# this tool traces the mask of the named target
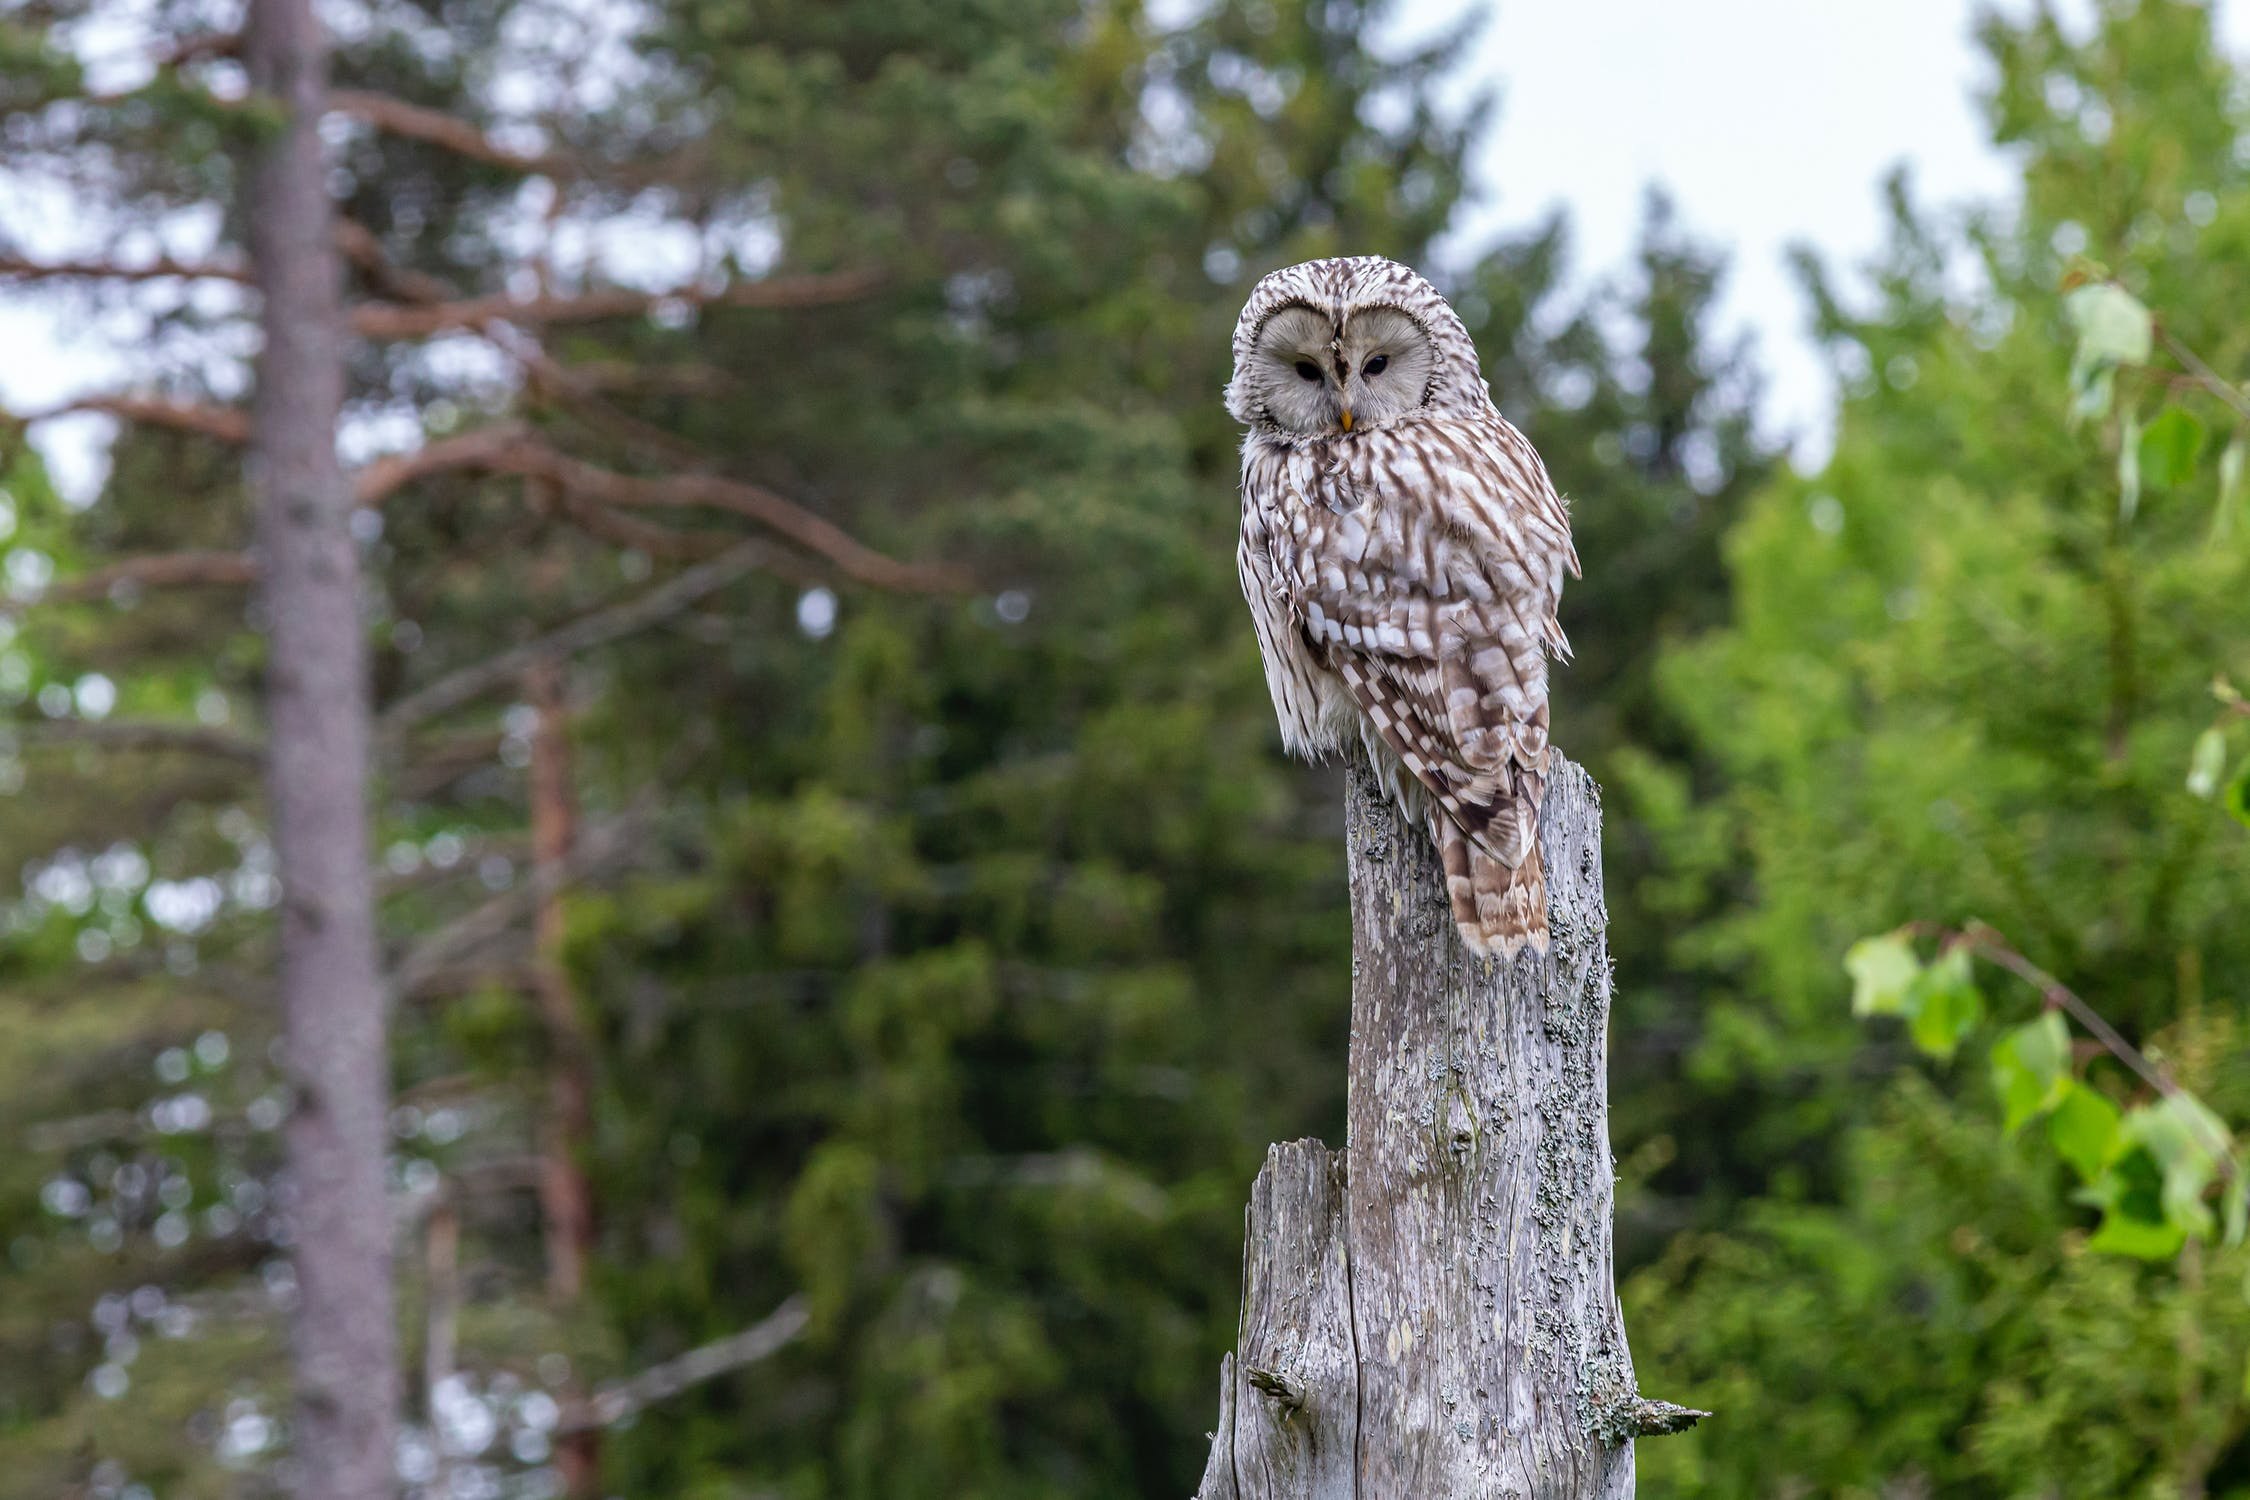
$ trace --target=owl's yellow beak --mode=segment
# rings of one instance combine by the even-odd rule
[[[1343,429],[1348,433],[1352,430],[1354,420],[1352,411],[1347,407],[1341,410],[1340,418]]]

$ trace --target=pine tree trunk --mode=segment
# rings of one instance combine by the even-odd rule
[[[1611,984],[1601,879],[1598,791],[1583,770],[1556,757],[1542,828],[1554,939],[1548,958],[1523,953],[1509,966],[1472,958],[1459,941],[1427,834],[1404,821],[1364,771],[1350,775],[1347,832],[1355,943],[1347,1150],[1308,1140],[1272,1147],[1249,1203],[1239,1350],[1222,1364],[1221,1418],[1198,1500],[1621,1500],[1634,1494],[1633,1437],[1683,1428],[1701,1414],[1639,1396],[1614,1289],[1611,1243],[1613,1168],[1606,1127],[1606,1030]]]
[[[539,893],[534,920],[534,989],[547,1039],[547,1099],[540,1124],[541,1158],[539,1192],[548,1271],[547,1289],[557,1311],[567,1320],[577,1312],[594,1243],[594,1202],[584,1160],[592,1137],[593,1047],[583,1024],[567,963],[567,881],[578,819],[571,765],[567,659],[549,658],[526,673],[524,698],[537,715],[532,737],[529,794],[534,871]],[[563,1500],[593,1500],[601,1494],[601,1427],[592,1424],[556,1436],[555,1465]],[[584,1399],[574,1380],[564,1393],[567,1402]]]
[[[398,1377],[385,1160],[389,1066],[374,927],[366,805],[369,723],[358,560],[350,528],[352,494],[335,452],[345,359],[340,264],[319,131],[326,93],[326,44],[309,0],[252,0],[244,37],[251,85],[287,116],[251,153],[246,206],[254,274],[264,307],[249,471],[256,499],[267,646],[268,795],[283,895],[280,917],[280,984],[294,1103],[286,1134],[298,1292],[294,1334],[298,1403],[292,1459],[296,1494],[328,1500],[387,1500],[394,1492],[394,1426]]]

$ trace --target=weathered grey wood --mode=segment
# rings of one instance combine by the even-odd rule
[[[1212,1444],[1205,1471],[1196,1493],[1196,1500],[1238,1500],[1238,1490],[1234,1482],[1235,1390],[1235,1357],[1231,1352],[1222,1358],[1220,1386],[1220,1414],[1217,1429],[1210,1436]]]
[[[1701,1414],[1639,1397],[1615,1295],[1612,1254],[1613,1168],[1606,1128],[1606,1026],[1611,987],[1602,889],[1598,792],[1583,770],[1557,758],[1542,820],[1553,938],[1547,957],[1524,953],[1505,966],[1467,954],[1451,918],[1427,835],[1404,821],[1368,775],[1352,773],[1346,822],[1355,938],[1347,1151],[1335,1156],[1311,1141],[1273,1149],[1254,1189],[1248,1227],[1241,1346],[1223,1402],[1221,1439],[1232,1453],[1223,1475],[1216,1444],[1200,1500],[1285,1496],[1298,1500],[1621,1500],[1634,1494],[1632,1437],[1680,1428]],[[1328,1328],[1338,1306],[1349,1316],[1347,1341]]]
[[[1583,771],[1558,765],[1543,818],[1552,944],[1546,960],[1525,951],[1507,968],[1468,956],[1448,915],[1441,875],[1426,843],[1362,777],[1353,777],[1348,814],[1355,962],[1348,1153],[1354,1169],[1349,1208],[1362,1413],[1360,1482],[1367,1495],[1611,1497],[1632,1493],[1631,1446],[1591,1441],[1600,1404],[1634,1388],[1610,1276],[1611,1162],[1606,1133],[1605,1030],[1609,986],[1595,796]]]
[[[1239,1500],[1347,1500],[1352,1493],[1358,1394],[1345,1240],[1345,1195],[1341,1158],[1316,1140],[1273,1146],[1255,1184],[1247,1217],[1243,1281],[1265,1288],[1266,1295],[1244,1309],[1235,1368],[1233,1474]]]

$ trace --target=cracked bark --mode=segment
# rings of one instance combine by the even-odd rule
[[[1506,966],[1470,957],[1459,941],[1427,836],[1402,820],[1364,771],[1351,773],[1346,826],[1355,937],[1347,1150],[1307,1140],[1271,1147],[1248,1206],[1240,1348],[1222,1363],[1220,1423],[1197,1500],[1625,1500],[1634,1494],[1633,1438],[1690,1426],[1702,1414],[1639,1395],[1613,1284],[1613,1166],[1606,1126],[1606,1030],[1611,986],[1601,874],[1598,790],[1583,770],[1557,757],[1542,820],[1554,942],[1547,958],[1525,953]]]

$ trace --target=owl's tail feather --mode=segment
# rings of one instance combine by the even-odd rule
[[[1432,818],[1433,832],[1443,866],[1452,914],[1470,952],[1507,961],[1527,944],[1543,956],[1549,948],[1548,908],[1542,856],[1535,839],[1524,860],[1512,868],[1477,844],[1449,819],[1441,815]]]

